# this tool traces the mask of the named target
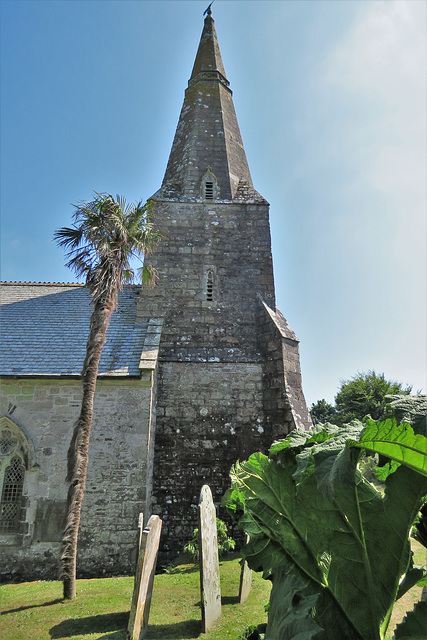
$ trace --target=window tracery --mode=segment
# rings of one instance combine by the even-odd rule
[[[0,422],[0,533],[15,533],[19,531],[25,474],[28,464],[28,447],[25,436],[19,428],[7,418],[3,418]]]

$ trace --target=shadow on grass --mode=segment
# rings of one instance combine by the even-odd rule
[[[100,615],[76,619],[65,620],[49,629],[51,639],[57,639],[71,637],[77,635],[83,635],[91,633],[105,633],[111,631],[118,631],[123,632],[127,628],[129,616],[129,611],[124,612]],[[112,638],[116,637],[121,639],[121,635],[113,635]],[[127,634],[124,632],[124,639]]]
[[[34,608],[37,608],[44,607],[56,604],[62,602],[62,599],[57,599],[43,603],[33,605],[23,606],[14,609],[10,609],[2,611],[2,615],[5,615],[15,613],[26,610]]]
[[[105,635],[100,636],[100,640],[126,640],[126,633],[128,622],[129,612],[120,612],[120,613],[92,616],[79,619],[65,620],[50,629],[50,637],[52,640],[93,633],[104,633]],[[199,637],[201,630],[201,621],[197,620],[190,620],[182,622],[162,625],[149,625],[147,633],[147,640],[193,640]]]
[[[222,605],[235,605],[239,603],[239,596],[223,596],[222,595],[221,600]]]
[[[202,624],[200,620],[190,620],[182,622],[162,625],[161,624],[153,625],[149,624],[147,632],[147,640],[192,640],[198,638],[202,631]]]

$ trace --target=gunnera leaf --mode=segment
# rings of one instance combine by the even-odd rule
[[[426,583],[427,573],[427,566],[415,567],[413,563],[413,554],[411,551],[411,556],[409,566],[403,579],[400,583],[397,594],[396,599],[400,598],[415,585],[422,586]]]
[[[389,395],[384,398],[388,404],[386,409],[390,408],[398,424],[406,422],[410,423],[413,429],[415,434],[421,434],[427,437],[427,395],[421,395],[414,396],[408,395]]]
[[[286,438],[273,443],[269,451],[269,456],[272,457],[287,449],[292,449],[296,453],[297,453],[308,445],[316,443],[320,443],[331,438],[335,437],[336,433],[340,431],[340,427],[328,423],[321,425],[317,425],[307,430],[299,429],[293,430]]]
[[[273,574],[273,585],[271,593],[267,628],[264,640],[305,640],[320,639],[324,632],[314,620],[313,613],[319,594],[320,593],[308,594],[306,583],[292,571],[287,572],[280,568]]]
[[[272,460],[261,454],[253,454],[247,462],[237,463],[232,471],[232,499],[244,505],[244,513],[239,522],[243,529],[248,524],[255,534],[242,552],[251,568],[263,572],[265,577],[274,576],[278,568],[293,569],[306,585],[309,594],[320,593],[313,619],[324,631],[326,640],[378,640],[386,629],[401,578],[410,564],[409,531],[427,488],[427,479],[403,465],[386,480],[384,497],[357,470],[358,453],[345,448],[342,441],[353,436],[358,427],[351,425],[348,431],[337,432],[335,446],[332,437],[320,444],[307,444],[310,463],[296,481],[296,473],[305,449],[296,455],[275,454]]]
[[[295,474],[295,480],[297,484],[312,473],[315,472],[326,489],[327,483],[325,474],[335,474],[336,470],[333,469],[337,458],[344,450],[346,442],[349,438],[358,439],[365,426],[360,421],[353,421],[352,423],[341,427],[335,427],[333,432],[329,432],[329,437],[321,442],[312,443],[312,441],[307,440],[306,446],[297,456],[298,465]],[[352,477],[356,466],[353,464],[347,468],[347,473]],[[330,493],[330,486],[327,492]]]
[[[367,424],[357,441],[353,440],[349,441],[350,446],[358,448],[364,448],[387,457],[393,461],[404,465],[427,477],[427,438],[420,434],[415,434],[409,423],[404,423],[397,425],[396,420],[388,418],[382,421],[376,422],[372,420],[368,420]]]
[[[427,501],[421,508],[419,513],[418,518],[415,523],[412,532],[412,537],[425,547],[427,548]]]
[[[407,614],[402,623],[396,627],[395,636],[395,640],[425,640],[426,636],[427,605],[427,601],[424,600],[417,603],[412,611]]]

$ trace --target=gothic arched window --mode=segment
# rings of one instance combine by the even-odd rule
[[[24,482],[28,461],[28,445],[25,437],[17,426],[8,419],[4,418],[0,421],[0,533],[18,533],[20,524]]]

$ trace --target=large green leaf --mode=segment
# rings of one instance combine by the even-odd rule
[[[404,578],[399,585],[399,587],[396,600],[400,598],[411,588],[416,585],[421,586],[425,586],[426,582],[427,574],[427,566],[419,567],[414,567],[411,560],[411,564]]]
[[[263,569],[266,578],[277,567],[285,565],[291,557],[297,565],[299,571],[309,579],[320,586],[324,584],[322,571],[319,569],[315,553],[306,539],[305,528],[305,509],[299,505],[301,499],[296,494],[296,488],[292,476],[296,467],[292,460],[282,467],[259,452],[252,455],[246,463],[237,463],[231,473],[234,490],[244,495],[245,512],[238,523],[250,535],[250,541],[247,547],[248,561],[255,570]],[[322,504],[317,507],[322,510]],[[323,505],[326,509],[326,500]]]
[[[275,443],[272,459],[257,453],[231,470],[232,488],[225,498],[226,505],[240,515],[239,526],[251,533],[251,540],[243,552],[252,569],[264,571],[264,575],[274,575],[277,567],[293,568],[305,583],[309,594],[320,593],[314,620],[324,629],[326,640],[379,640],[384,635],[400,581],[410,563],[409,531],[427,488],[427,480],[406,467],[401,467],[387,478],[385,496],[381,495],[357,470],[358,450],[342,446],[346,439],[356,439],[361,425],[351,425],[313,443],[312,434],[304,439],[301,434],[295,434],[284,444]]]
[[[413,430],[409,423],[405,423],[397,425],[395,419],[385,419],[387,420],[377,422],[369,420],[358,441],[350,441],[349,445],[353,447],[364,448],[387,457],[396,462],[404,465],[427,477],[427,438],[420,434],[415,435]]]
[[[402,623],[397,626],[395,634],[395,640],[425,640],[426,636],[427,606],[427,601],[425,600],[417,603],[412,611],[407,614]]]
[[[274,442],[269,451],[270,456],[273,456],[286,449],[290,448],[302,450],[307,444],[320,443],[333,437],[340,431],[340,427],[327,423],[326,424],[315,426],[307,430],[299,429],[294,430],[284,439]]]
[[[385,399],[387,403],[387,410],[390,408],[398,424],[405,422],[410,423],[416,434],[421,434],[427,436],[427,396],[423,395],[412,396],[411,395],[387,395]]]
[[[319,593],[307,595],[307,587],[304,581],[292,571],[277,570],[273,578],[273,585],[270,600],[268,623],[264,640],[311,640],[315,638],[320,640],[323,634],[322,630],[314,620],[312,613],[315,608]]]

